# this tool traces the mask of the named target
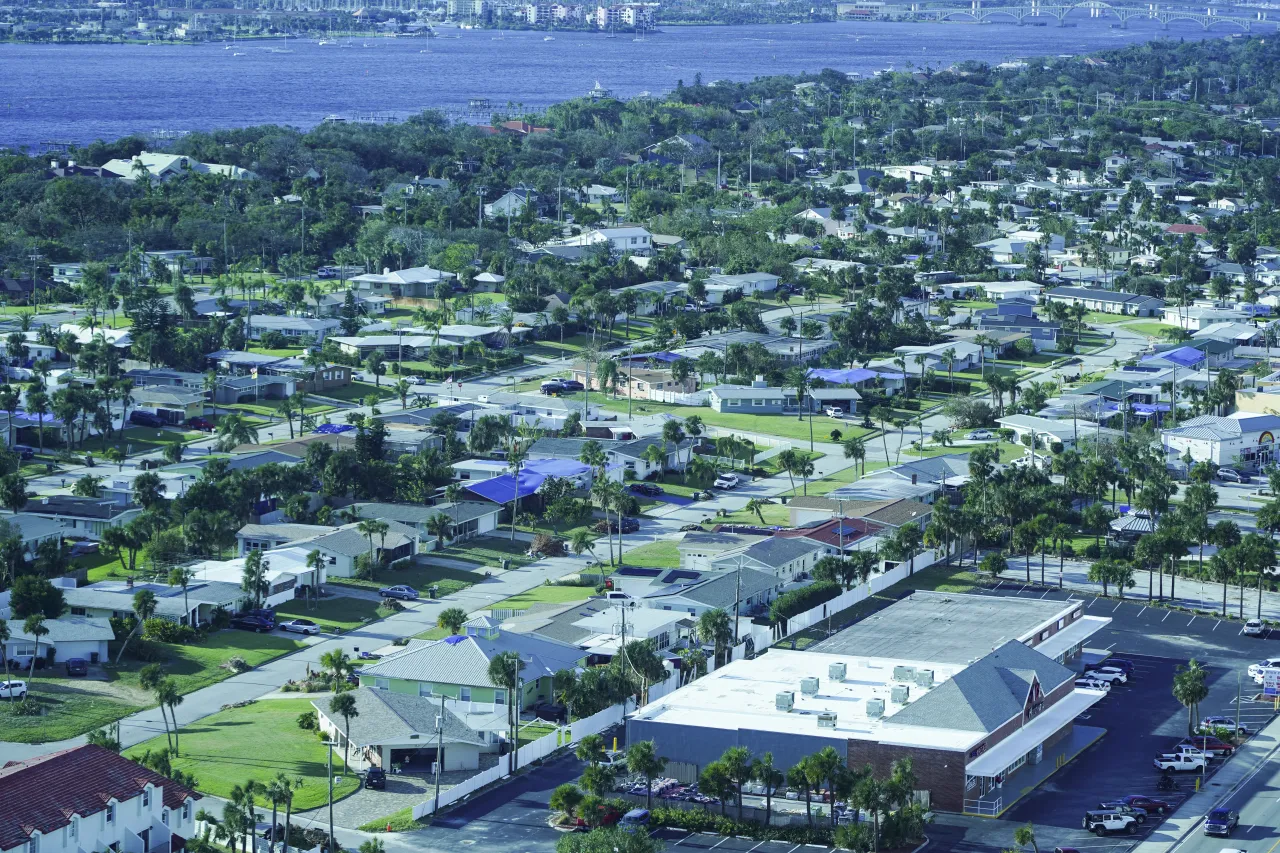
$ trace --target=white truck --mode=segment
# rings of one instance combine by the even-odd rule
[[[1161,754],[1154,759],[1154,766],[1161,771],[1202,771],[1206,766],[1206,759],[1203,753],[1197,752],[1178,752]]]

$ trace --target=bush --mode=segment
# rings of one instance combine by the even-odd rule
[[[197,633],[192,627],[162,618],[151,618],[144,623],[143,638],[173,644],[189,644],[196,641],[198,637]]]
[[[114,634],[114,640],[117,642],[123,642],[126,637],[132,632],[137,623],[136,617],[132,615],[121,617],[110,617],[109,622]]]
[[[533,540],[531,544],[532,550],[541,554],[546,557],[559,557],[565,555],[564,541],[547,534],[538,534]]]
[[[842,589],[840,584],[830,581],[819,581],[805,587],[783,594],[772,603],[770,613],[771,620],[777,622],[808,610],[839,595]]]
[[[318,730],[318,717],[317,713],[314,709],[299,714],[296,721],[297,725],[301,730],[308,731],[314,731]]]
[[[245,672],[251,669],[250,665],[246,662],[244,658],[239,656],[233,656],[223,663],[221,667],[237,674]]]
[[[1083,554],[1086,558],[1095,560],[1101,557],[1101,549],[1097,543],[1093,542],[1086,545],[1084,549]]]

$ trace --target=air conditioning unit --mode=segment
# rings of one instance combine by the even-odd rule
[[[834,682],[841,682],[845,680],[847,669],[847,665],[843,662],[829,664],[829,679]]]
[[[915,682],[919,687],[929,688],[933,686],[934,682],[934,671],[927,669],[919,669],[916,674]]]
[[[914,682],[916,675],[916,668],[909,666],[895,666],[893,670],[893,680],[901,682]]]
[[[870,719],[879,719],[884,716],[885,708],[885,703],[883,699],[874,698],[866,700],[866,716]]]
[[[785,691],[776,693],[775,700],[775,706],[777,710],[790,712],[794,707],[795,699],[795,695],[793,691]]]
[[[817,695],[819,690],[819,679],[816,677],[807,677],[801,679],[800,684],[801,693],[804,695],[813,696]]]
[[[820,728],[828,728],[833,729],[836,727],[837,715],[835,712],[822,712],[818,715],[817,726]]]
[[[909,687],[905,685],[894,685],[891,689],[891,694],[890,699],[895,704],[906,704],[909,699]]]

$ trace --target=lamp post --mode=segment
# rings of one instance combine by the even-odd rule
[[[339,744],[333,740],[327,740],[323,743],[327,747],[328,760],[327,764],[328,792],[329,849],[325,853],[335,853],[337,846],[334,834],[333,801],[333,768],[332,764],[333,754],[333,748]]]

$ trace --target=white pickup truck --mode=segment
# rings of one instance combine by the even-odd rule
[[[1206,757],[1201,753],[1178,752],[1162,754],[1154,758],[1154,764],[1157,769],[1164,771],[1200,771],[1206,767]]]

